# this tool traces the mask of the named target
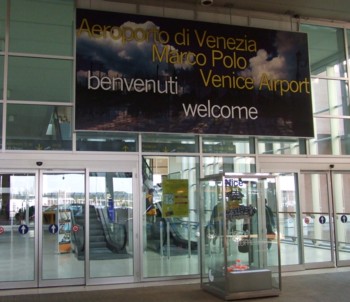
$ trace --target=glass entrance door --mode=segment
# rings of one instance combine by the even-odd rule
[[[82,215],[85,207],[85,171],[69,172],[45,172],[41,172],[40,183],[40,206],[41,210],[40,221],[40,259],[41,259],[39,272],[40,276],[40,286],[67,284],[71,285],[78,284],[84,284],[84,262],[79,257],[76,247],[80,242],[84,242],[85,217]]]
[[[32,172],[30,173],[20,173],[0,172],[0,249],[1,253],[0,262],[0,289],[6,289],[15,287],[19,284],[24,287],[36,286],[37,278],[37,273],[36,241],[37,237],[36,208],[36,174]]]
[[[135,257],[135,250],[140,250],[140,245],[134,238],[139,238],[136,231],[140,226],[134,218],[135,214],[134,200],[137,199],[137,162],[133,160],[122,162],[86,162],[87,169],[85,163],[77,163],[82,169],[72,170],[32,170],[28,172],[0,172],[0,289],[97,284],[129,283],[140,277],[140,270],[134,269],[140,266],[139,257]]]
[[[335,224],[335,238],[336,254],[337,266],[350,266],[350,205],[349,201],[350,187],[350,172],[339,172],[335,171],[331,173],[332,177],[332,185],[333,199],[334,209],[333,220]]]
[[[135,175],[131,169],[129,172],[109,172],[105,170],[103,171],[89,173],[89,203],[87,208],[88,218],[88,247],[86,256],[87,262],[87,270],[88,274],[87,279],[87,284],[114,283],[121,279],[125,282],[133,282],[135,273],[134,266],[134,201]]]
[[[347,201],[350,188],[350,173],[346,172],[328,171],[322,171],[318,172],[303,172],[301,181],[304,185],[301,191],[301,209],[303,229],[304,262],[307,268],[349,265],[350,261],[350,226],[349,222],[350,214],[350,205]]]

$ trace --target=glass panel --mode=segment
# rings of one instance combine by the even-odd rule
[[[212,136],[210,137],[203,137],[203,153],[224,153],[250,154],[254,153],[254,139],[250,138],[245,138],[223,137]]]
[[[5,36],[6,14],[7,11],[6,6],[6,1],[4,0],[0,0],[0,52],[4,51],[5,47]],[[2,74],[2,71],[1,72]]]
[[[259,291],[258,297],[264,296],[264,291],[276,290],[280,288],[279,281],[280,269],[278,240],[277,207],[275,178],[261,179],[254,177],[245,177],[239,178],[226,175],[222,177],[208,177],[201,182],[202,224],[204,237],[201,242],[202,259],[201,260],[202,288],[217,294],[228,300],[232,300],[236,297],[242,298],[242,292],[250,293],[248,297],[253,297]]]
[[[279,176],[279,204],[278,210],[279,220],[279,227],[281,234],[281,265],[293,265],[301,263],[300,247],[299,224],[299,214],[297,211],[297,200],[298,196],[297,185],[297,174],[284,174]]]
[[[143,183],[144,187],[143,198],[144,202],[143,215],[143,228],[144,232],[143,237],[144,246],[143,259],[143,277],[157,277],[198,274],[199,270],[198,238],[199,226],[199,217],[197,196],[198,162],[198,158],[194,157],[147,157],[143,157]],[[166,266],[164,260],[166,256],[167,261]]]
[[[73,61],[65,60],[60,60],[33,58],[13,57],[9,57],[8,86],[8,99],[11,100],[36,101],[45,102],[72,102],[73,88]]]
[[[7,111],[7,134],[6,149],[21,150],[72,150],[71,126],[72,112],[72,107],[54,106],[20,105],[8,104]]]
[[[346,30],[347,34],[347,43],[348,45],[347,44],[348,50],[349,55],[350,53],[350,29],[348,29]]]
[[[51,0],[47,1],[31,0],[11,0],[10,33],[10,51],[14,52],[58,55],[73,56],[73,32],[72,25],[74,22],[74,1],[63,1]]]
[[[1,187],[0,214],[0,235],[1,249],[0,266],[2,271],[7,273],[0,273],[0,281],[27,281],[34,280],[35,262],[35,206],[35,174],[0,174]]]
[[[302,24],[299,29],[308,34],[308,41],[310,60],[310,67],[312,75],[335,77],[339,76],[344,77],[347,72],[345,63],[345,55],[344,34],[343,29],[330,27],[311,25]]]
[[[4,58],[1,54],[0,57],[0,100],[3,100],[4,99],[3,92],[3,88],[4,72]]]
[[[251,173],[256,171],[255,157],[203,157],[203,170],[205,176],[209,175],[213,175],[228,172],[238,172]]]
[[[350,204],[348,201],[348,196],[350,196],[350,173],[343,173],[333,172],[333,183],[332,181],[333,189],[333,197],[334,203],[336,228],[337,248],[337,253],[338,261],[350,260]]]
[[[317,78],[312,80],[312,94],[313,106],[314,114],[319,115],[333,115],[338,116],[345,115],[349,115],[348,96],[348,82],[344,81],[334,80],[326,80]]]
[[[303,183],[304,187],[302,191],[304,194],[301,199],[301,207],[303,230],[304,255],[306,264],[321,262],[332,261],[332,251],[330,237],[330,222],[329,209],[328,192],[328,182],[326,173],[311,173],[309,174],[303,174],[304,178]]]
[[[142,135],[142,152],[163,152],[167,153],[171,152],[173,153],[180,152],[184,152],[189,153],[198,152],[197,138],[193,136],[183,136],[179,135],[175,136],[171,135],[158,135],[156,134],[152,135]]]
[[[138,140],[136,134],[114,133],[110,133],[102,132],[104,133],[92,132],[77,132],[77,151],[111,151],[118,152],[118,151],[125,152],[134,152],[138,150]]]
[[[274,139],[272,138],[258,138],[258,150],[259,154],[284,154],[289,155],[294,154],[292,155],[306,154],[306,143],[305,139],[289,138]]]
[[[97,173],[91,172],[89,178],[90,185],[89,200],[89,232],[90,278],[112,277],[123,276],[132,276],[134,273],[133,256],[133,200],[132,173],[124,173],[102,172]]]
[[[3,118],[2,120],[3,112],[3,104],[0,104],[0,151],[2,148],[2,122]]]
[[[324,154],[325,155],[350,155],[350,139],[349,135],[350,131],[350,120],[341,118],[337,119],[320,118],[316,118],[314,123],[316,132],[316,139],[309,140],[310,150],[310,154],[316,155],[316,154],[320,155]]]
[[[84,173],[57,173],[55,174],[43,174],[43,178],[41,202],[43,216],[42,221],[42,280],[76,278],[84,276],[84,262],[79,259],[74,247],[75,240],[71,234],[78,231],[75,223],[75,215],[83,210],[85,197]],[[80,232],[83,232],[84,224],[80,223]]]

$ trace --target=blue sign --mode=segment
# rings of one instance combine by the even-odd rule
[[[342,215],[341,218],[342,223],[346,223],[348,219],[346,215]]]
[[[325,216],[320,216],[319,218],[319,222],[322,224],[323,224],[327,221],[326,220]]]
[[[27,225],[23,224],[21,224],[18,229],[18,232],[23,235],[27,234],[29,229]]]
[[[55,224],[51,224],[49,227],[49,231],[52,235],[53,234],[57,233],[58,229],[58,226]]]

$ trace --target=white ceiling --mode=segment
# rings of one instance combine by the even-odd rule
[[[219,9],[244,10],[265,12],[277,14],[287,15],[304,18],[312,18],[350,22],[350,0],[295,0],[291,1],[279,0],[212,0],[213,4],[204,8],[201,4],[201,0],[131,0],[127,1],[121,0],[104,0],[111,2],[121,2],[137,4],[145,4],[166,7],[172,7],[188,9],[196,9],[212,11]]]

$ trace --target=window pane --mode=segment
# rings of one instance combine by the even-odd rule
[[[110,151],[119,152],[117,151],[126,152],[133,152],[137,151],[138,142],[136,134],[129,134],[111,133],[83,132],[77,132],[77,151]]]
[[[242,138],[222,137],[213,136],[209,137],[203,137],[203,153],[225,153],[250,154],[254,153],[254,140],[250,138]]]
[[[3,87],[4,71],[4,58],[1,54],[0,57],[0,100],[3,100]]]
[[[349,55],[350,53],[350,29],[348,29],[347,32],[347,40],[348,46],[347,44],[348,50]]]
[[[315,118],[315,125],[316,139],[309,140],[310,146],[310,153],[314,155],[350,155],[350,119],[339,119],[319,118]]]
[[[170,157],[157,157],[145,156],[143,159],[143,165],[142,172],[144,189],[142,198],[143,202],[143,239],[145,251],[143,255],[143,277],[156,277],[188,275],[194,275],[199,274],[199,255],[198,251],[199,247],[199,206],[197,190],[198,185],[197,180],[199,178],[198,157],[182,157],[178,156]],[[164,270],[164,261],[167,261],[167,266]]]
[[[336,80],[312,79],[312,95],[314,114],[319,115],[334,115],[336,116],[349,115],[348,97],[348,82],[344,81]]]
[[[288,154],[286,155],[294,154],[298,155],[299,154],[306,154],[306,152],[305,139],[299,139],[295,138],[289,139],[290,138],[276,139],[272,139],[268,138],[266,139],[259,139],[258,142],[258,150],[259,154]]]
[[[41,101],[46,102],[72,102],[73,65],[73,61],[63,60],[41,59],[36,58],[10,57],[9,60],[8,93],[8,100],[15,100]]]
[[[3,118],[2,120],[3,112],[3,106],[4,105],[0,104],[0,151],[2,148],[2,130]]]
[[[196,137],[192,136],[183,136],[179,135],[175,136],[171,135],[160,135],[156,134],[152,135],[142,135],[142,151],[145,152],[166,152],[164,153],[175,152],[173,153],[180,152],[189,153],[198,152],[198,146]]]
[[[4,51],[5,45],[5,24],[6,24],[5,20],[6,14],[6,1],[4,0],[0,0],[0,52],[3,51]]]
[[[254,157],[203,157],[203,166],[204,176],[230,172],[252,173],[256,172],[256,166]]]
[[[6,149],[23,150],[71,150],[72,148],[71,131],[72,107],[54,106],[18,105],[8,104],[7,111],[7,132]]]
[[[58,55],[72,56],[73,52],[73,34],[72,25],[74,21],[74,1],[66,1],[50,0],[46,1],[30,0],[11,0],[10,31],[10,52],[30,53]]]
[[[310,59],[310,67],[312,75],[327,76],[345,76],[346,72],[345,57],[345,50],[343,29],[339,28],[328,27],[302,24],[301,27],[301,31],[308,33],[308,39]]]

